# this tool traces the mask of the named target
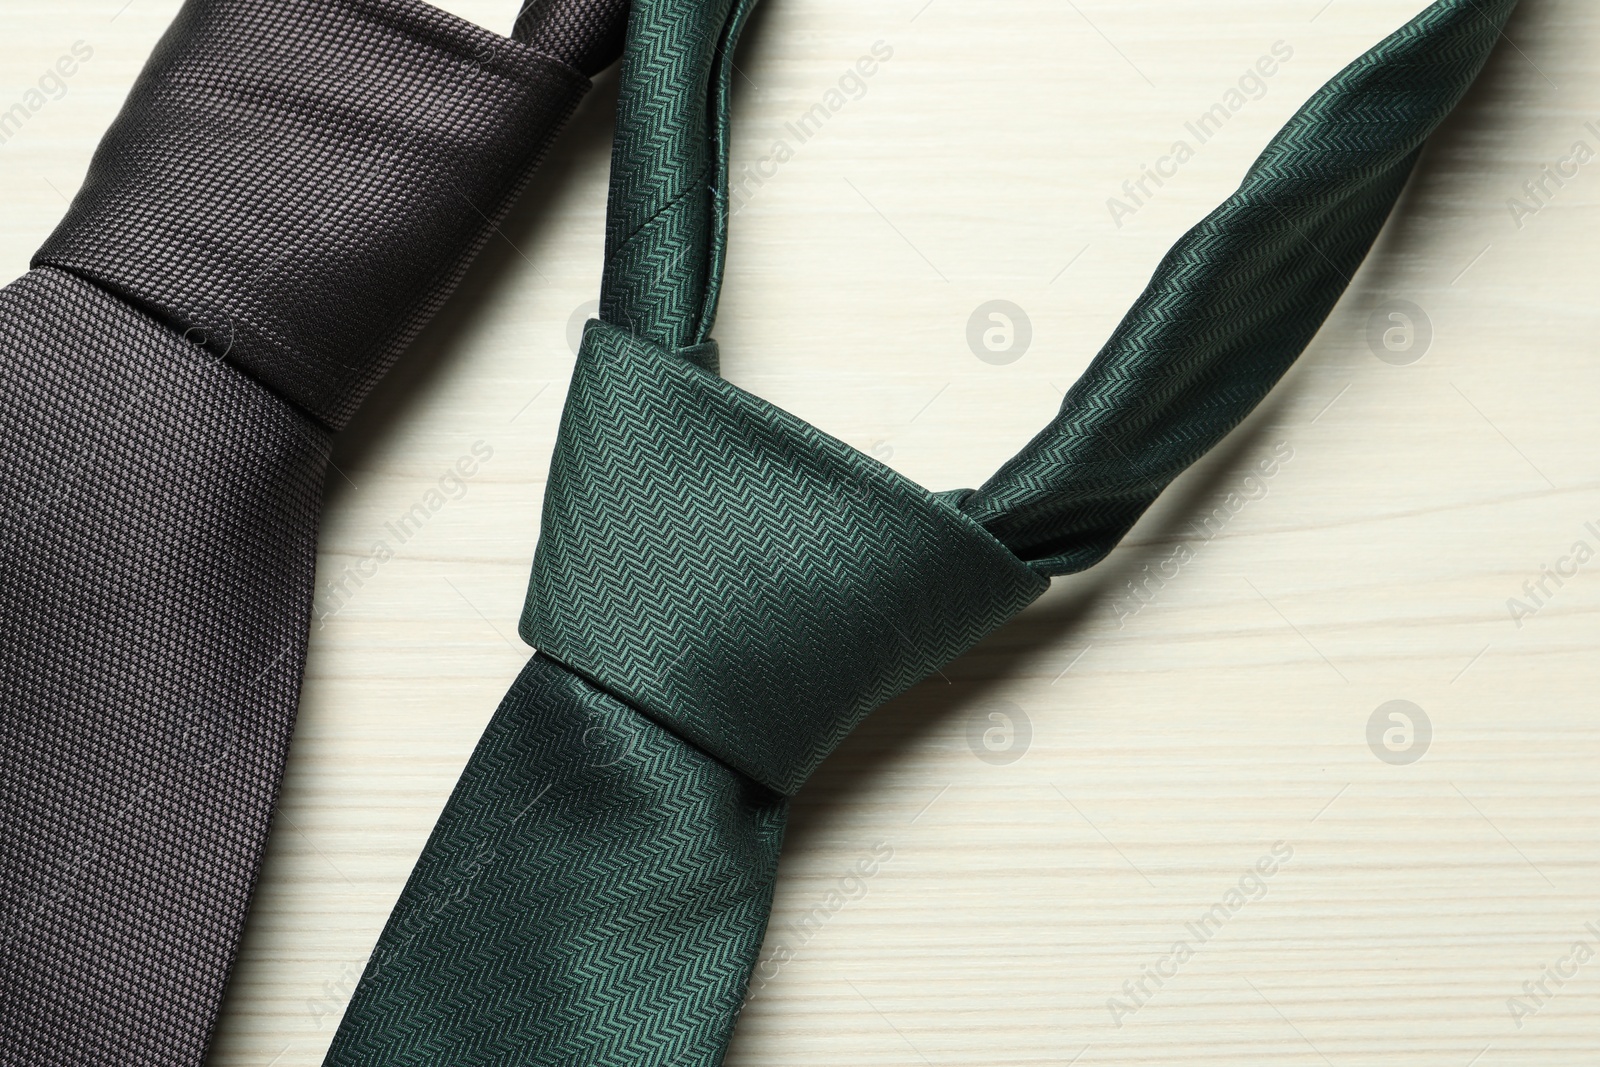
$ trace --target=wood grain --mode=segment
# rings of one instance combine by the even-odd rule
[[[1061,582],[1017,623],[868,721],[797,800],[768,947],[795,958],[767,966],[728,1060],[735,1067],[821,1065],[1589,1065],[1600,1056],[1600,965],[1571,946],[1600,950],[1596,873],[1600,560],[1578,564],[1574,544],[1600,550],[1600,478],[1593,428],[1600,164],[1582,167],[1519,219],[1508,204],[1581,141],[1600,152],[1600,11],[1584,0],[1525,0],[1478,88],[1428,152],[1398,215],[1314,345],[1254,418],[1181,482],[1097,571]],[[1177,236],[1225,196],[1275,129],[1329,75],[1424,6],[1422,0],[1021,0],[1003,5],[967,0],[767,0],[740,59],[737,162],[761,168],[736,219],[720,335],[727,375],[936,489],[977,483],[1042,425]],[[213,1061],[219,1067],[316,1066],[374,939],[477,736],[527,654],[514,634],[571,352],[568,325],[597,295],[613,81],[604,79],[465,288],[339,443],[320,557],[321,581],[336,579],[476,441],[494,450],[478,475],[314,634],[301,718],[274,839]],[[0,110],[21,98],[76,40],[95,52],[65,87],[0,146],[0,256],[13,276],[57,220],[145,55],[178,6],[173,0],[12,0],[0,49]],[[1118,225],[1108,206],[1279,41],[1293,52],[1226,125]],[[1411,701],[1432,723],[1431,745],[1420,762],[1388,764],[1368,746],[1369,719],[1391,700]],[[774,142],[879,42],[893,53],[820,131],[775,165]],[[1013,363],[983,362],[967,344],[968,318],[996,298],[1026,310],[1032,343]],[[1432,336],[1414,363],[1385,363],[1368,342],[1398,301],[1420,308]],[[1507,606],[1565,557],[1567,571],[1519,621]],[[497,0],[445,5],[501,31],[514,14]],[[893,857],[854,876],[875,849]]]

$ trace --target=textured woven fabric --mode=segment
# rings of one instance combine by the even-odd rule
[[[1067,395],[1056,419],[961,506],[1043,574],[1060,575],[1084,569],[1103,559],[1165,487],[1251,412],[1310,342],[1371,247],[1412,169],[1424,140],[1452,110],[1481,70],[1516,0],[1456,0],[1436,4],[1336,76],[1292,118],[1250,169],[1239,190],[1175,244],[1115,333]]]
[[[726,222],[726,118],[714,104],[726,101],[734,44],[755,0],[639,0],[630,15],[610,181],[605,278],[601,296],[601,318],[671,350],[690,347],[708,341],[714,318],[722,239]]]
[[[517,17],[511,37],[554,57],[586,76],[592,76],[613,63],[621,52],[626,28],[627,0],[528,0]]]
[[[199,1064],[245,913],[289,737],[304,655],[326,434],[236,369],[85,281],[45,268],[0,291],[0,452],[6,459],[0,551],[0,1008],[0,1060],[5,1066]]]
[[[476,750],[388,924],[327,1060],[329,1064],[534,1065],[671,1063],[687,1067],[719,1063],[765,929],[787,802],[683,743],[662,728],[543,657],[534,657],[511,689]]]
[[[250,901],[294,718],[312,604],[316,521],[329,437],[451,287],[588,83],[554,58],[408,0],[190,0],[160,45],[95,159],[83,190],[31,273],[0,292],[0,766],[0,1064],[4,1067],[197,1067],[201,1064]]]
[[[1263,155],[1238,194],[1179,244],[1051,427],[981,491],[931,496],[864,456],[718,379],[711,330],[725,249],[728,74],[733,40],[751,5],[731,0],[636,0],[630,20],[614,159],[602,319],[588,329],[557,445],[522,633],[541,649],[475,754],[394,913],[335,1040],[328,1067],[716,1067],[722,1060],[762,931],[770,886],[738,877],[725,861],[747,854],[751,879],[773,877],[769,851],[747,849],[756,834],[775,847],[785,811],[778,800],[686,809],[679,798],[705,790],[713,766],[788,794],[863,712],[1027,604],[1047,575],[1080,568],[1103,556],[1166,483],[1248,413],[1313,335],[1361,260],[1404,183],[1419,146],[1475,78],[1515,0],[1441,0],[1324,87]],[[649,738],[613,778],[597,776],[571,704],[604,710],[604,736]],[[1007,560],[956,515],[957,507],[1015,553]],[[661,819],[647,824],[632,803],[656,790]],[[535,742],[541,728],[560,730],[567,741]],[[569,812],[574,794],[590,806],[587,820]],[[468,876],[459,857],[480,857]]]
[[[97,153],[73,209],[34,261],[79,273],[214,347],[331,427],[337,429],[440,305],[589,84],[583,76],[547,56],[421,4],[379,0],[210,0],[186,5],[153,55]]]
[[[685,739],[775,791],[791,795],[867,713],[977,643],[1041,594],[1048,584],[959,511],[861,453],[691,362],[616,327],[595,323],[588,329],[571,386],[546,493],[540,540],[521,629],[528,643],[614,692]]]

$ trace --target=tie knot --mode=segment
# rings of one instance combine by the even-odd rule
[[[438,306],[535,165],[540,151],[588,87],[585,77],[539,51],[409,0],[190,0],[165,36],[99,150],[71,211],[34,260],[95,281],[230,359],[332,428],[339,427]]]
[[[714,375],[703,365],[609,325],[590,323],[569,394],[545,498],[543,524],[521,631],[526,640],[734,768],[780,793],[791,794],[867,713],[962,653],[1038,597],[1048,583],[958,510],[862,453]]]

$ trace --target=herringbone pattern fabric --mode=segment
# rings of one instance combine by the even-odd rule
[[[316,523],[330,436],[450,290],[588,84],[557,58],[410,0],[189,0],[163,39],[97,154],[79,197],[27,276],[0,291],[0,710],[0,1067],[200,1067],[251,899],[294,720],[313,598]],[[588,48],[566,31],[549,36],[550,47]]]
[[[721,1061],[760,937],[787,795],[869,708],[958,653],[1037,596],[1045,576],[1087,566],[1106,552],[1165,485],[1249,412],[1316,331],[1387,217],[1422,142],[1472,82],[1515,0],[1443,0],[1325,86],[1263,155],[1239,193],[1181,242],[1048,430],[979,492],[931,495],[795,418],[718,380],[710,335],[725,248],[726,107],[732,44],[751,5],[724,0],[637,0],[631,17],[614,169],[602,319],[588,329],[557,444],[522,633],[541,649],[472,759],[385,932],[329,1057],[329,1067],[533,1067],[713,1067]],[[604,708],[606,728],[651,739],[614,779],[597,778],[568,707]],[[724,772],[747,783],[744,805],[682,806]],[[508,758],[508,737],[536,737],[541,727],[569,738],[538,745],[538,756]],[[659,820],[643,828],[637,771],[661,794]],[[460,855],[488,855],[482,876],[462,877]],[[586,820],[546,801],[557,794],[589,805]],[[747,854],[747,881],[722,861]],[[429,912],[446,894],[455,902],[446,919]]]
[[[716,274],[707,268],[724,227],[726,173],[724,116],[711,105],[725,94],[733,44],[755,0],[656,0],[633,6],[622,72],[628,90],[619,102],[607,226],[607,267],[601,302],[602,319],[624,326],[667,349],[682,349],[708,340],[714,317]]]
[[[975,644],[1040,595],[1048,584],[959,511],[855,450],[694,364],[613,326],[591,324],[569,392],[522,627],[527,642],[606,687],[693,744],[773,790],[791,795],[866,714]]]
[[[682,742],[637,712],[543,657],[534,657],[511,689],[476,750],[387,925],[326,1061],[329,1065],[486,1065],[673,1064],[679,1067],[714,1067],[720,1060],[766,925],[787,802]]]
[[[1120,326],[1067,396],[1056,419],[961,506],[1043,574],[1060,575],[1088,568],[1106,555],[1167,485],[1251,412],[1310,342],[1371,247],[1414,165],[1422,144],[1471,86],[1517,0],[1443,0],[1341,72],[1295,115],[1253,165],[1238,191],[1176,244]]]

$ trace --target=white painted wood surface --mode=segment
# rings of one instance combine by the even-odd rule
[[[1068,581],[987,644],[872,718],[796,801],[768,950],[791,949],[742,1017],[730,1065],[796,1065],[1591,1065],[1600,1057],[1600,964],[1571,946],[1600,950],[1600,889],[1596,885],[1600,559],[1579,566],[1571,546],[1600,547],[1595,239],[1600,236],[1600,166],[1582,167],[1519,221],[1507,203],[1581,141],[1600,151],[1600,11],[1585,0],[1526,0],[1478,88],[1429,150],[1400,211],[1316,342],[1256,416],[1171,492],[1104,566]],[[937,489],[977,483],[1043,424],[1175,238],[1227,193],[1276,128],[1329,75],[1424,6],[1423,0],[1021,0],[1003,5],[972,0],[767,0],[741,57],[737,159],[751,166],[878,41],[893,52],[859,93],[752,191],[736,220],[720,336],[728,376]],[[322,543],[321,581],[333,580],[478,441],[494,451],[477,476],[313,637],[300,724],[273,843],[213,1060],[219,1067],[316,1066],[377,933],[476,738],[527,655],[514,633],[571,353],[568,325],[597,294],[613,80],[604,79],[456,300],[340,440]],[[54,224],[176,0],[9,0],[0,16],[0,105],[43,101],[0,146],[0,268],[13,277]],[[1218,132],[1117,226],[1106,203],[1159,159],[1278,42],[1292,53]],[[995,298],[1026,309],[1032,344],[1012,363],[983,362],[967,345],[968,317]],[[1424,709],[1433,739],[1420,762],[1391,765],[1368,748],[1368,719],[1392,699]],[[1398,300],[1422,309],[1432,340],[1404,366],[1377,359],[1367,337]],[[995,711],[1029,725],[1009,764],[979,759]],[[1507,607],[1547,565],[1574,570],[1519,625]],[[444,6],[500,31],[512,20],[502,0],[457,0]],[[1129,599],[1128,584],[1177,555],[1185,562],[1146,603]],[[94,52],[60,87],[45,75],[80,40]],[[848,875],[876,846],[893,856],[859,882]],[[1231,492],[1237,513],[1195,530]],[[809,936],[793,924],[819,907],[828,920]],[[1248,875],[1277,846],[1271,877]],[[1190,927],[1221,914],[1203,944]]]

